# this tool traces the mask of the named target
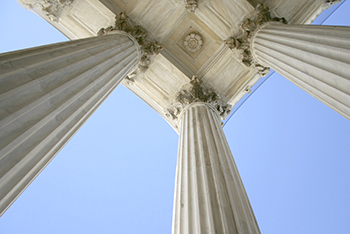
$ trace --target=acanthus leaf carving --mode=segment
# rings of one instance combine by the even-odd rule
[[[234,37],[230,37],[229,39],[225,40],[225,44],[232,50],[236,49],[241,52],[241,58],[242,62],[245,66],[250,67],[256,68],[261,76],[266,76],[269,72],[269,68],[263,66],[256,61],[253,56],[251,50],[251,40],[254,33],[263,25],[268,22],[278,22],[282,23],[287,24],[286,18],[272,17],[268,7],[267,7],[262,4],[258,4],[255,10],[255,13],[253,19],[247,19],[242,22],[240,26],[241,31],[241,35]]]
[[[127,33],[134,37],[134,38],[141,47],[141,59],[137,70],[127,76],[132,84],[135,80],[134,78],[139,74],[147,71],[153,61],[155,55],[159,54],[162,49],[163,49],[163,45],[159,44],[155,41],[149,39],[147,31],[139,25],[135,25],[131,20],[126,14],[125,12],[121,12],[116,18],[115,26],[111,26],[106,28],[101,28],[97,34],[100,36],[106,35],[111,32],[116,31],[122,31]]]
[[[174,120],[178,120],[179,115],[183,111],[186,106],[196,102],[202,102],[207,103],[214,107],[220,114],[221,118],[225,119],[229,114],[231,112],[232,106],[225,101],[214,89],[210,87],[195,75],[194,75],[189,83],[183,86],[181,90],[177,95],[174,102],[170,107],[166,109],[165,114],[168,117]]]

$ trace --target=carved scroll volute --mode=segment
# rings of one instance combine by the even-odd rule
[[[100,36],[102,36],[114,31],[122,31],[127,33],[131,35],[137,42],[140,45],[142,54],[141,55],[141,59],[137,70],[130,74],[127,79],[127,84],[131,84],[136,80],[134,79],[138,74],[146,72],[152,63],[154,59],[155,55],[159,54],[162,49],[163,51],[163,45],[159,44],[155,41],[148,38],[148,34],[146,30],[142,27],[133,23],[131,19],[127,16],[125,12],[122,12],[116,16],[116,20],[115,25],[107,28],[101,28],[97,34]]]
[[[188,84],[184,85],[175,98],[174,103],[170,107],[166,109],[165,114],[168,118],[172,118],[173,120],[178,121],[180,115],[185,108],[189,105],[193,103],[200,102],[210,104],[213,108],[217,110],[223,120],[228,116],[231,111],[232,106],[225,101],[215,90],[206,84],[200,79],[194,75],[191,80]]]
[[[251,40],[254,33],[263,25],[268,22],[278,22],[282,23],[287,24],[287,22],[284,18],[272,17],[270,13],[269,8],[262,4],[258,4],[255,11],[253,18],[244,20],[240,25],[241,33],[239,36],[229,38],[229,39],[225,40],[225,44],[232,50],[239,50],[241,54],[241,60],[244,65],[248,67],[252,67],[257,69],[259,74],[263,77],[269,73],[269,68],[263,66],[256,61],[253,57],[251,49]]]

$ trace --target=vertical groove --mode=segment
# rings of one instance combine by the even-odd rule
[[[203,175],[202,174],[203,188],[203,198],[205,201],[203,205],[203,210],[207,211],[202,215],[208,220],[206,220],[207,224],[207,233],[214,233],[216,228],[215,225],[215,221],[214,221],[216,217],[214,217],[213,207],[211,203],[211,198],[210,200],[211,195],[209,187],[213,182],[211,179],[212,171],[210,170],[211,168],[211,161],[209,157],[209,155],[205,155],[205,150],[201,149],[202,150],[197,153],[203,156],[201,159],[202,163],[202,167],[201,167]],[[197,130],[201,132],[201,136],[206,136],[206,133],[205,128],[200,128],[200,126]],[[203,144],[203,147],[205,148],[208,146],[205,144]],[[205,123],[203,123],[203,126],[205,126]]]
[[[270,24],[264,27],[257,32],[253,40],[252,49],[253,53],[258,61],[266,66],[268,66],[285,76],[290,81],[346,118],[350,119],[350,40],[350,27],[332,26],[294,25]]]
[[[184,214],[179,217],[180,222],[179,225],[184,221],[184,225],[183,229],[180,234],[183,233],[188,233],[190,232],[189,228],[189,201],[188,190],[183,190],[182,188],[187,187],[185,188],[189,187],[189,181],[188,160],[188,156],[190,155],[188,143],[188,139],[190,135],[190,129],[186,128],[187,134],[185,140],[186,147],[184,151],[183,152],[184,162],[184,166],[182,170],[184,174],[184,183],[183,187],[181,187],[181,193],[183,196],[182,203],[183,209],[183,213]],[[187,113],[186,118],[186,122],[190,122],[190,117]]]
[[[189,210],[189,214],[188,214],[190,218],[189,221],[190,228],[189,233],[197,234],[196,231],[196,222],[195,215],[192,215],[198,211],[196,210],[195,209],[196,203],[194,191],[195,189],[195,180],[194,175],[196,167],[195,166],[195,156],[194,152],[196,151],[197,145],[195,140],[193,147],[190,147],[190,154],[187,155],[188,159],[188,172],[190,180],[189,185],[189,193],[188,198]],[[190,139],[196,139],[194,128],[192,128],[193,129],[190,129],[191,133],[190,135]],[[194,116],[193,112],[190,112],[191,116],[190,120],[191,124],[194,124]]]
[[[206,125],[202,125],[208,128],[205,128],[206,133],[204,137],[203,145],[210,145],[207,147],[208,155],[209,160],[210,158],[211,165],[212,185],[208,188],[215,192],[215,196],[212,197],[212,202],[216,209],[217,214],[215,220],[216,231],[220,233],[229,233],[228,228],[225,222],[227,218],[223,209],[225,201],[224,196],[226,192],[226,188],[222,185],[224,184],[221,168],[221,163],[218,156],[219,151],[218,150],[218,146],[215,139],[215,131],[213,128],[213,117],[216,118],[216,116],[211,115],[212,110],[209,109],[205,106],[201,106],[204,113],[202,114],[206,116]]]
[[[184,206],[189,208],[186,213],[179,213],[177,208],[180,204],[174,204],[174,213],[173,234],[259,234],[260,232],[247,196],[244,188],[236,168],[229,148],[225,137],[220,125],[219,117],[205,104],[197,103],[187,109],[183,115],[179,141],[178,164],[177,173],[177,178],[183,178],[188,182],[180,184],[178,180],[176,183],[174,201],[184,200],[188,203]],[[187,224],[191,227],[186,228]],[[186,160],[187,164],[182,162]]]
[[[193,214],[197,213],[201,213],[202,211],[200,204],[201,197],[198,192],[200,184],[200,179],[199,181],[200,175],[200,170],[197,169],[200,168],[201,155],[199,154],[192,154],[191,157],[193,161],[193,181],[194,187],[193,185],[194,191],[193,198],[194,202],[193,203],[195,212],[192,212],[192,216],[194,216],[195,224],[195,229],[192,233],[199,233],[197,234],[206,233],[202,231],[202,226],[201,217]],[[195,126],[193,130],[195,138],[196,139],[199,139],[200,135],[200,132],[198,132],[198,124],[201,122],[194,119],[191,120],[195,123],[192,124]],[[197,143],[195,149],[194,147],[195,152],[200,152],[201,150],[200,142],[197,140]],[[192,111],[194,111],[194,117],[198,116],[198,109],[196,108]]]
[[[232,233],[234,229],[236,232],[238,228],[232,208],[228,199],[229,193],[225,176],[224,163],[221,159],[222,154],[225,154],[222,147],[221,143],[218,139],[221,129],[218,129],[216,125],[217,123],[217,117],[214,112],[206,107],[206,113],[208,116],[208,125],[211,126],[209,134],[212,138],[210,140],[214,142],[215,147],[215,151],[211,153],[213,156],[213,160],[217,160],[217,168],[218,172],[214,173],[220,176],[216,179],[215,183],[221,184],[221,188],[217,192],[220,203],[222,203],[218,205],[222,206],[221,220],[222,226],[222,233]],[[227,205],[229,205],[231,209],[226,209],[226,212],[224,212]],[[229,225],[230,222],[235,223],[234,225]]]

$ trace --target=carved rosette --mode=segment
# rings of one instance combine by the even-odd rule
[[[185,37],[184,41],[184,45],[186,49],[187,50],[194,53],[201,49],[203,43],[202,39],[200,35],[196,33],[191,33]]]
[[[198,0],[184,0],[186,9],[193,13],[194,13],[198,6]]]
[[[147,71],[153,60],[155,55],[159,54],[162,49],[163,49],[163,45],[157,44],[159,43],[153,41],[148,38],[148,34],[146,30],[140,26],[133,23],[126,14],[125,12],[121,12],[116,18],[115,26],[111,26],[107,28],[103,28],[99,30],[98,35],[101,36],[106,35],[111,32],[116,31],[122,31],[127,33],[131,35],[137,42],[141,48],[141,59],[137,70],[131,74],[128,75],[127,79],[127,84],[132,84],[134,81],[134,77],[139,74]]]
[[[222,119],[224,119],[231,113],[232,106],[225,101],[215,90],[207,85],[201,80],[197,76],[193,76],[190,82],[182,87],[181,91],[177,95],[173,104],[165,111],[165,115],[170,118],[176,121],[178,120],[179,116],[184,109],[189,105],[196,102],[202,102],[210,104],[214,108],[218,111]]]
[[[270,13],[269,8],[262,4],[258,4],[255,10],[255,13],[253,19],[246,19],[241,23],[240,28],[242,32],[240,36],[234,37],[228,38],[230,39],[225,40],[225,44],[232,50],[236,49],[241,52],[241,57],[242,63],[249,67],[253,67],[259,70],[260,75],[263,76],[267,75],[269,72],[269,68],[263,66],[256,61],[253,57],[251,49],[251,43],[252,37],[257,30],[263,25],[268,22],[278,22],[282,23],[287,24],[287,22],[284,18],[272,17]]]
[[[58,22],[64,8],[71,5],[72,4],[74,0],[20,0],[20,3],[26,8],[32,10],[36,8],[37,9],[48,19],[53,22]]]

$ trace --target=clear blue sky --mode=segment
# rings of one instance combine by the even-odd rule
[[[48,166],[0,219],[0,234],[25,233],[46,234],[79,233],[158,234],[171,233],[172,209],[178,136],[168,124],[152,109],[134,94],[120,85],[101,106]],[[301,90],[279,75],[274,74],[253,94],[233,116],[224,128],[232,151],[252,205],[262,233],[267,234],[344,234],[350,232],[350,122]],[[32,13],[20,7],[16,0],[0,0],[0,22],[2,30],[0,41],[0,52],[7,51],[67,40],[50,25]],[[325,23],[327,25],[350,25],[350,1],[346,1]]]

